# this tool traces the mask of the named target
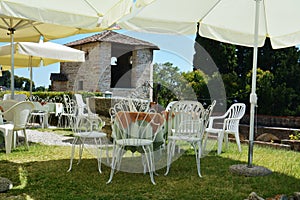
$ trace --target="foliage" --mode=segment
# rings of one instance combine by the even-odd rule
[[[300,140],[300,132],[296,131],[294,132],[296,133],[289,135],[289,138],[292,140]]]
[[[56,102],[61,102],[63,98],[63,95],[66,94],[72,97],[74,94],[74,92],[62,92],[44,91],[40,91],[36,92],[32,92],[32,95],[38,98],[38,99],[42,99],[46,101],[54,100]],[[97,96],[102,96],[102,93],[100,92],[81,92],[82,96],[83,94],[84,100],[86,97]],[[14,93],[17,94],[24,94],[29,98],[30,95],[29,92],[25,91],[18,91]],[[0,91],[0,98],[3,98],[4,94],[9,93],[11,93],[12,92],[8,90],[6,91]]]
[[[204,74],[201,70],[194,70],[190,72],[183,72],[182,75],[187,81],[188,82],[188,86],[192,88],[197,96],[197,100],[201,102],[208,101],[209,99],[209,93],[207,85],[208,83],[208,76]]]
[[[154,100],[158,99],[158,103],[163,106],[166,107],[169,102],[177,100],[196,100],[203,101],[208,98],[209,98],[209,94],[207,86],[208,81],[207,77],[203,72],[199,70],[195,70],[191,72],[180,72],[178,67],[175,66],[171,63],[168,62],[163,64],[154,64],[154,72],[153,76],[154,84]]]
[[[180,78],[180,74],[179,69],[178,67],[174,67],[172,63],[166,62],[168,63],[160,64],[154,64],[153,69],[153,79],[155,91],[154,90],[155,98],[154,96],[155,101],[157,99],[159,104],[165,107],[171,101],[178,100],[178,98],[176,94],[177,87],[179,83],[177,82]]]
[[[30,79],[22,77],[19,77],[15,75],[14,78],[14,85],[17,91],[18,90],[30,91]],[[10,88],[11,84],[11,75],[10,71],[3,71],[2,73],[2,77],[0,77],[0,85],[5,87]],[[34,82],[32,82],[32,87],[34,92],[35,85]]]
[[[258,114],[279,115],[289,115],[296,116],[300,114],[299,105],[300,97],[299,93],[300,89],[300,50],[295,47],[273,50],[270,41],[266,40],[265,45],[258,49],[257,77],[256,91],[258,99]],[[214,71],[209,71],[214,62],[222,76],[226,91],[228,104],[234,99],[247,105],[249,104],[249,96],[251,91],[253,58],[253,48],[231,45],[201,37],[197,33],[196,41],[198,45],[195,45],[194,64],[195,68],[199,68],[207,74],[209,78],[213,78]],[[214,60],[210,62],[203,62],[210,57]],[[206,49],[206,54],[202,52]]]

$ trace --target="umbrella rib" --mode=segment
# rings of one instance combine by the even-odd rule
[[[216,3],[215,4],[215,5],[211,7],[209,11],[202,17],[203,18],[198,21],[201,22],[214,8],[215,10],[215,7],[222,1],[220,0]]]
[[[84,0],[97,14],[99,17],[103,17],[103,14],[98,11],[88,0]]]
[[[265,20],[264,21],[266,29],[266,37],[271,37],[267,34],[269,34],[268,27],[266,10],[265,1],[263,1],[264,16]]]

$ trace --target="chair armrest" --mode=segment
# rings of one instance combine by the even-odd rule
[[[213,128],[213,123],[215,119],[224,119],[225,117],[225,115],[221,115],[223,116],[217,116],[209,117],[209,123],[208,127],[209,129]]]

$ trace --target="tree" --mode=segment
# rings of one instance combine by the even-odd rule
[[[258,98],[258,108],[257,110],[259,114],[280,115],[299,115],[300,85],[300,52],[298,48],[294,47],[287,48],[276,50],[272,49],[270,40],[266,40],[265,45],[258,49],[258,60],[257,87],[256,91]],[[235,100],[249,104],[249,98],[251,85],[253,48],[238,46],[227,44],[201,37],[197,33],[196,42],[200,44],[203,49],[202,50],[199,46],[195,48],[194,61],[194,67],[202,69],[205,64],[208,64],[203,61],[207,58],[207,55],[203,56],[203,50],[204,48],[211,57],[222,75],[223,81],[226,89],[227,101],[230,105],[234,99]],[[214,77],[214,71],[203,70],[210,78]],[[211,64],[212,62],[207,63]]]
[[[0,77],[0,85],[2,86],[6,86],[4,87],[10,88],[10,78],[11,74],[10,71],[2,71],[2,77]]]
[[[199,70],[195,70],[191,72],[180,72],[178,67],[173,65],[173,64],[168,62],[163,64],[154,64],[154,91],[158,91],[158,103],[163,106],[166,107],[169,102],[177,100],[198,100],[202,102],[206,101],[210,101],[209,97],[209,93],[207,87],[207,81],[208,83],[207,77],[203,72]],[[158,83],[160,86],[159,90],[157,90]]]
[[[30,89],[30,79],[24,77],[20,77],[15,75],[14,78],[14,85],[15,89],[21,89],[27,91],[31,90]],[[5,87],[10,88],[11,82],[11,75],[10,71],[3,71],[2,73],[2,77],[0,77],[0,85]],[[33,81],[32,86],[33,84],[33,92],[35,87],[34,82]]]
[[[196,93],[198,101],[203,103],[205,102],[208,104],[210,100],[209,96],[209,92],[207,87],[208,81],[208,76],[204,74],[205,73],[200,70],[194,70],[190,72],[183,72],[182,75],[188,82],[188,86],[193,88],[194,92]]]
[[[161,64],[155,63],[153,66],[153,74],[154,88],[157,88],[159,84],[160,85],[160,89],[157,94],[158,96],[158,103],[163,106],[165,106],[171,101],[178,100],[176,93],[177,88],[178,84],[177,80],[179,79],[180,75],[179,69],[178,67],[174,67],[172,63],[166,62],[168,63]]]

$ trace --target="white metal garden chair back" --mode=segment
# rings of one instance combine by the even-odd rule
[[[145,100],[141,99],[124,98],[115,104],[109,109],[109,113],[111,117],[111,120],[113,120],[116,115],[119,111],[124,111],[141,112],[145,112],[149,111],[150,105],[150,101]]]
[[[179,101],[172,101],[170,102],[169,102],[165,110],[168,111],[170,111],[173,105],[177,102]]]
[[[75,152],[75,147],[78,146],[79,148],[79,157],[78,164],[80,163],[82,156],[83,151],[85,147],[89,148],[89,149],[94,151],[96,154],[98,166],[98,170],[101,174],[102,173],[101,168],[101,164],[102,150],[105,145],[106,149],[106,155],[108,160],[108,150],[107,141],[103,141],[107,139],[107,134],[102,131],[103,125],[104,127],[104,123],[99,117],[98,119],[90,120],[89,119],[85,117],[78,118],[74,117],[76,118],[71,118],[70,124],[74,135],[74,138],[72,144],[72,148],[70,161],[70,165],[68,171],[71,171]]]
[[[239,125],[240,119],[244,116],[246,108],[246,105],[243,103],[235,103],[230,106],[230,107],[223,116],[213,116],[209,118],[209,124],[207,129],[206,130],[205,145],[206,145],[208,138],[209,135],[217,135],[218,144],[218,148],[217,153],[221,155],[223,139],[225,142],[227,147],[228,145],[228,134],[230,134],[234,135],[236,142],[238,146],[238,150],[241,152],[242,151],[240,143],[239,132]],[[221,120],[223,123],[222,128],[215,128],[214,126],[214,122],[218,120]]]
[[[59,114],[58,122],[58,126],[60,127],[64,126],[65,127],[71,126],[70,125],[71,120],[76,117],[77,111],[77,105],[75,100],[69,97],[71,96],[64,94],[63,97],[63,104],[64,108],[62,113]]]
[[[181,121],[188,120],[193,120],[193,119],[189,117],[193,117],[198,116],[199,119],[203,113],[204,109],[205,110],[203,106],[200,102],[196,101],[181,100],[173,104],[170,111],[168,113],[168,135],[171,135],[172,133],[172,129],[174,130],[179,125]],[[193,113],[192,115],[188,114],[187,116],[184,116],[184,114],[178,115],[175,114],[178,113]]]
[[[118,111],[113,118],[112,127],[112,136],[114,140],[113,156],[112,160],[110,177],[107,183],[109,183],[112,181],[115,170],[120,168],[122,157],[126,147],[130,146],[131,147],[141,148],[147,163],[143,162],[144,166],[144,170],[147,168],[150,175],[151,181],[155,185],[153,174],[155,170],[154,162],[153,147],[153,143],[157,135],[163,128],[164,122],[164,118],[159,113],[151,112],[135,112],[124,110],[118,110]],[[120,108],[119,106],[116,107]]]
[[[202,143],[203,135],[205,128],[204,121],[208,114],[208,110],[204,109],[201,103],[196,101],[177,101],[172,107],[170,112],[169,110],[169,115],[168,119],[169,123],[168,141],[167,158],[167,169],[165,174],[166,176],[169,172],[172,160],[175,153],[175,146],[177,141],[183,141],[189,143],[194,148],[195,154],[198,174],[201,178],[200,164],[200,160],[202,152]]]

